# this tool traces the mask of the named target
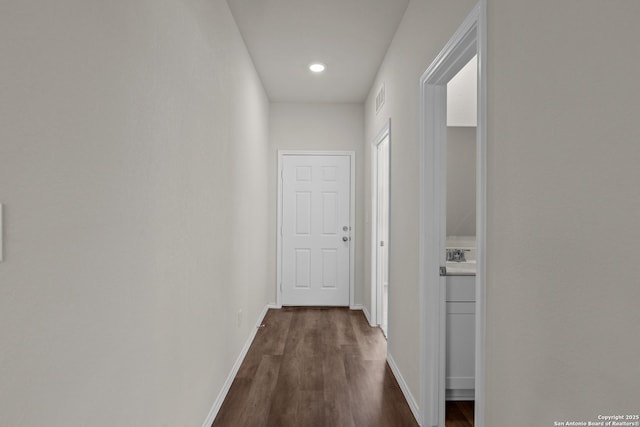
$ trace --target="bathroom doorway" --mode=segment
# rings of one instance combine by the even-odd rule
[[[454,411],[450,402],[459,402],[462,408],[473,407],[475,396],[475,300],[476,246],[476,164],[477,118],[477,56],[474,56],[447,84],[447,125],[446,138],[442,141],[446,148],[446,171],[443,184],[446,194],[444,225],[446,231],[445,240],[445,371],[446,426],[472,427],[474,423],[468,423],[465,412],[449,414]]]
[[[486,43],[486,2],[481,0],[472,11],[421,78],[421,102],[420,215],[421,354],[422,426],[444,426],[455,408],[473,408],[473,412],[466,411],[467,420],[458,419],[454,425],[484,427],[484,309],[485,281],[484,277],[486,189],[486,68],[484,56]],[[448,98],[455,90],[448,90],[448,84],[477,55],[477,62],[469,65],[477,85],[473,91],[476,96],[471,114],[476,126],[448,126]],[[458,137],[470,140],[457,147],[473,148],[476,152],[467,152],[462,163],[470,161],[476,168],[463,167],[465,173],[448,176],[448,162],[448,154],[447,142]],[[468,195],[463,203],[448,193],[448,186],[459,186]],[[459,175],[469,175],[475,179],[469,189],[466,178]]]

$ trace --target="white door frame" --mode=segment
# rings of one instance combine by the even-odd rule
[[[356,233],[355,220],[355,151],[307,151],[285,150],[278,150],[277,179],[278,184],[277,199],[277,227],[276,229],[277,239],[276,296],[276,307],[282,308],[282,210],[283,194],[282,181],[283,161],[285,156],[349,156],[350,160],[350,231],[351,241],[349,247],[349,254],[350,258],[349,263],[350,274],[349,281],[349,307],[354,309],[355,259]]]
[[[446,104],[446,84],[476,53],[478,58],[478,69],[476,183],[476,225],[477,243],[475,361],[475,427],[484,427],[485,409],[485,357],[486,201],[486,0],[480,0],[420,79],[420,307],[420,379],[422,418],[422,426],[435,426],[444,427],[445,413],[445,280],[440,277],[439,266],[444,266],[446,231],[442,226],[446,208]]]
[[[376,326],[380,325],[382,321],[381,314],[381,290],[378,283],[377,271],[378,263],[378,243],[379,239],[377,235],[378,211],[377,183],[378,171],[378,154],[377,150],[378,146],[385,138],[389,137],[389,164],[391,155],[391,119],[389,119],[373,141],[371,147],[371,175],[372,179],[371,198],[372,206],[371,227],[371,306],[372,310],[370,322],[372,326]],[[389,329],[387,324],[387,330]]]

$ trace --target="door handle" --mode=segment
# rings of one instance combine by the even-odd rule
[[[345,242],[349,241],[349,237],[345,236],[342,237],[343,242]]]

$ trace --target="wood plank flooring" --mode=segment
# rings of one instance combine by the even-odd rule
[[[345,308],[284,308],[280,310],[269,310],[264,321],[265,327],[260,329],[213,424],[214,427],[233,426],[299,427],[328,426],[335,427],[418,426],[411,411],[386,361],[386,342],[380,330],[369,326],[361,311],[352,311]]]
[[[259,330],[249,351],[213,424],[214,427],[251,427],[255,426],[276,427],[311,427],[316,426],[347,427],[401,427],[418,425],[386,361],[386,342],[379,328],[370,328],[361,311],[352,311],[345,308],[284,308],[280,310],[269,310],[264,320],[265,327]],[[473,401],[446,402],[446,427],[474,427]]]
[[[445,418],[446,427],[474,427],[474,401],[446,401]]]

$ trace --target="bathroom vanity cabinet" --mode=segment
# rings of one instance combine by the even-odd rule
[[[473,400],[475,384],[475,275],[451,275],[446,278],[446,394],[447,400]]]

